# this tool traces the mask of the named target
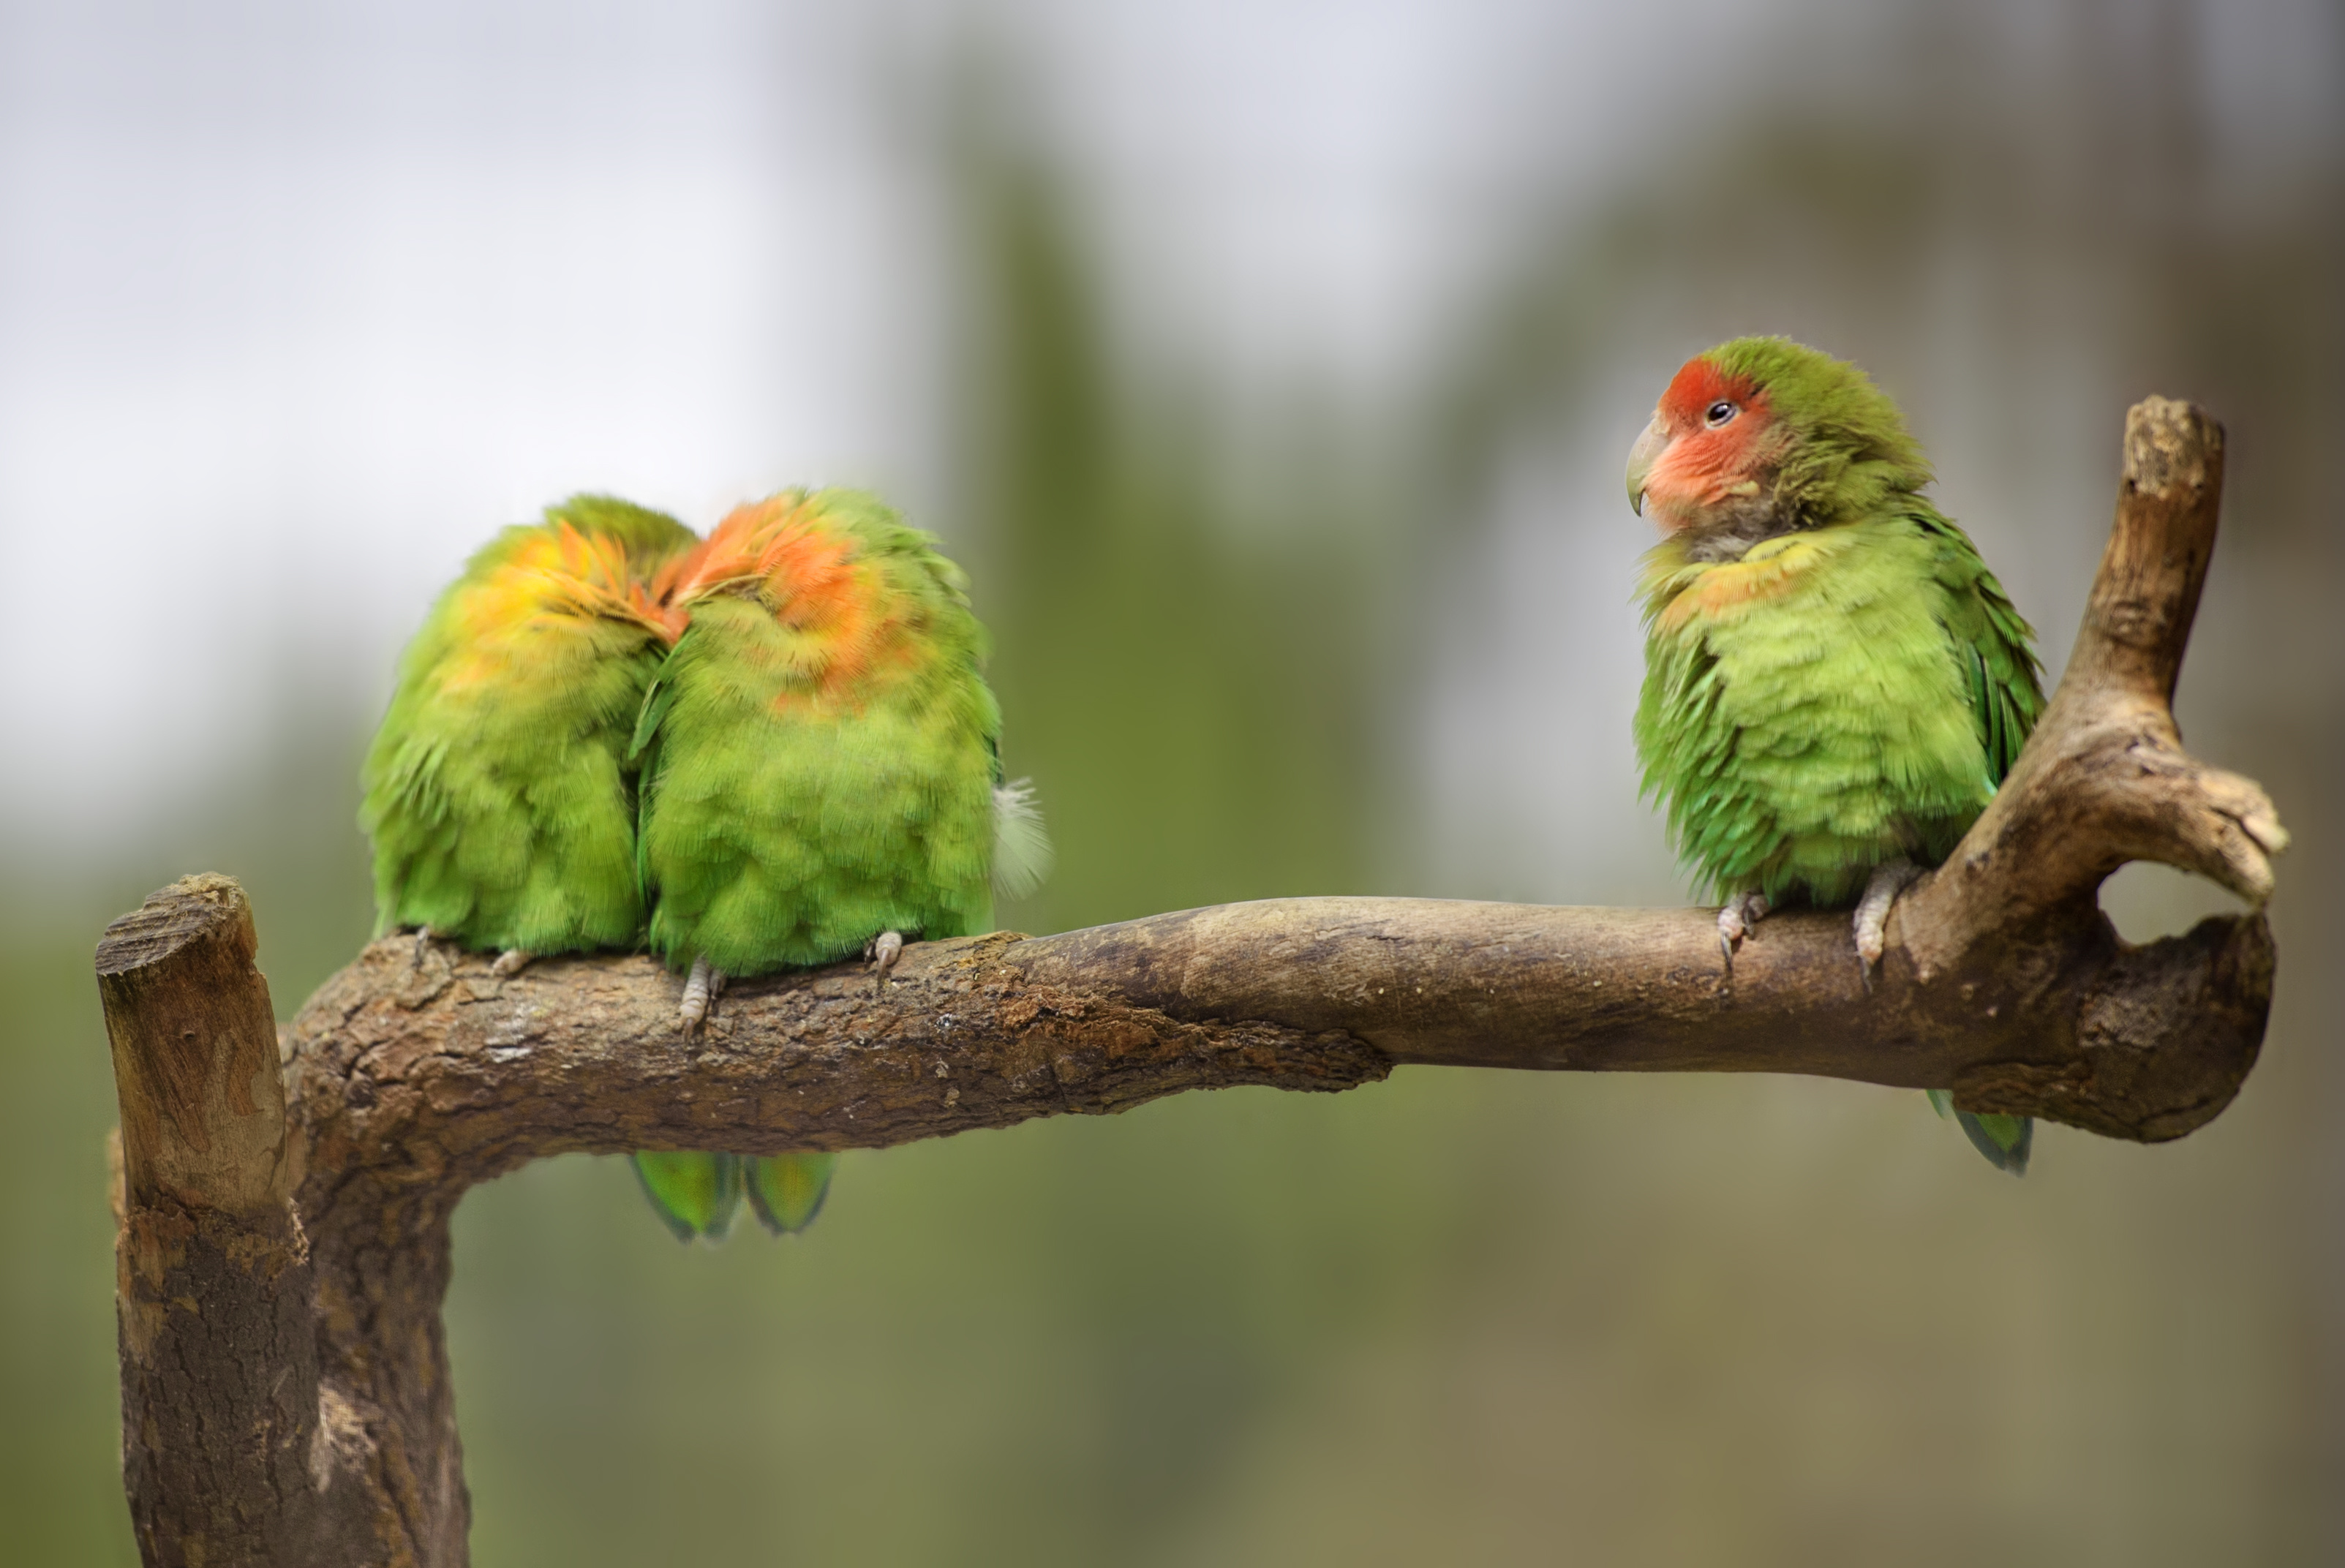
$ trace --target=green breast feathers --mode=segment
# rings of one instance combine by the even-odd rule
[[[2021,623],[1954,525],[1918,507],[1878,518],[1767,538],[1733,561],[1689,561],[1684,539],[1673,535],[1648,554],[1644,582],[1649,665],[1635,723],[1645,789],[1666,802],[1670,830],[1682,859],[1723,897],[1755,889],[1777,905],[1801,897],[1825,906],[1854,902],[1873,866],[1901,855],[1928,865],[1942,860],[1992,796],[2040,706]]]

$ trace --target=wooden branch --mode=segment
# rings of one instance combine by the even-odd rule
[[[1792,1071],[1954,1090],[1958,1105],[2042,1115],[2118,1138],[2178,1138],[2220,1112],[2254,1063],[2269,1003],[2274,947],[2260,912],[2206,921],[2188,935],[2128,947],[2094,906],[2098,881],[2128,858],[2156,858],[2216,877],[2260,906],[2284,834],[2260,789],[2184,754],[2167,705],[2216,528],[2221,431],[2195,410],[2154,400],[2132,411],[2117,521],[2066,676],[2007,786],[1948,863],[1899,902],[1882,971],[1865,989],[1842,912],[1771,916],[1723,975],[1710,911],[1574,909],[1396,899],[1293,899],[1194,910],[1038,939],[1008,935],[913,945],[884,982],[854,965],[736,984],[700,1036],[676,1027],[677,980],[641,956],[550,960],[501,981],[482,956],[380,941],[317,993],[287,1033],[291,1138],[258,1077],[249,918],[225,879],[196,878],[160,894],[100,952],[123,1098],[131,1193],[123,1287],[127,1473],[149,1562],[174,1562],[168,1530],[244,1530],[210,1562],[461,1564],[468,1514],[439,1309],[449,1281],[448,1219],[466,1189],[537,1157],[569,1151],[873,1148],[1065,1112],[1110,1112],[1185,1089],[1246,1084],[1334,1090],[1384,1077],[1396,1063],[1573,1069]],[[139,1216],[175,1202],[189,1236],[228,1226],[201,1279],[146,1259]],[[167,944],[127,930],[195,928],[194,905],[237,956],[181,983]],[[197,1427],[130,1414],[199,1408],[206,1431],[258,1434],[216,1472],[198,1463]],[[287,1347],[287,1293],[314,1284],[313,1350]],[[268,1346],[266,1378],[213,1353],[226,1345]],[[163,1332],[211,1336],[183,1356],[151,1351]],[[234,1000],[241,1033],[202,1024]]]
[[[1924,978],[1946,969],[1999,932],[2077,926],[2105,878],[2129,860],[2160,861],[2218,881],[2259,909],[2273,891],[2270,860],[2288,842],[2270,801],[2254,782],[2199,764],[2184,753],[2169,706],[2217,532],[2223,460],[2222,427],[2188,404],[2151,398],[2129,411],[2118,512],[2064,678],[2005,785],[1937,876],[1900,903],[1911,957]]]

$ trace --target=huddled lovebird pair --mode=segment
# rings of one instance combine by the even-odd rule
[[[403,658],[391,706],[365,764],[362,824],[373,839],[379,926],[496,953],[502,974],[540,955],[643,946],[685,971],[679,1021],[697,1027],[725,979],[869,955],[884,972],[906,939],[987,930],[994,888],[1014,895],[1038,880],[1049,855],[1029,794],[1000,777],[999,711],[980,671],[984,644],[957,569],[875,498],[833,490],[788,492],[735,511],[703,541],[672,519],[608,498],[579,497],[497,537],[443,595]],[[1647,793],[1660,797],[1680,857],[1717,896],[1722,965],[1772,907],[1853,905],[1853,957],[1869,976],[1897,893],[1952,851],[2010,769],[2044,704],[2030,632],[1964,533],[1921,494],[1933,476],[1894,404],[1856,368],[1782,338],[1741,338],[1695,358],[1673,378],[1629,458],[1628,494],[1663,531],[1643,570],[1647,671],[1634,729]],[[679,1238],[723,1236],[742,1195],[777,1233],[803,1227],[821,1204],[834,1156],[635,1155],[645,1191]],[[1974,1145],[2001,1169],[2025,1171],[2033,1136],[2027,1118],[1953,1112]]]
[[[726,979],[868,955],[885,976],[908,936],[947,937],[990,929],[992,895],[1027,892],[1047,868],[1048,846],[1028,790],[1001,779],[999,709],[980,673],[985,645],[958,570],[887,506],[861,491],[789,491],[734,511],[704,541],[672,518],[609,498],[581,495],[497,536],[442,595],[403,656],[391,703],[363,765],[361,825],[371,838],[379,932],[415,927],[418,963],[432,939],[495,953],[501,976],[543,955],[645,947],[688,976],[679,1026],[697,1029]],[[646,1196],[680,1239],[723,1237],[743,1198],[777,1235],[808,1224],[828,1189],[833,1154],[645,1153],[633,1157]]]

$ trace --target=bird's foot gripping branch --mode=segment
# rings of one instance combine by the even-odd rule
[[[1396,1063],[1574,1069],[1789,1071],[1952,1091],[1964,1108],[2034,1115],[2143,1141],[2179,1137],[2219,1113],[2242,1083],[2261,1042],[2275,961],[2262,905],[2284,835],[2263,792],[2182,752],[2168,703],[2216,531],[2221,431],[2189,407],[2153,400],[2132,410],[2117,523],[2065,678],[2006,784],[1951,858],[1894,904],[1869,994],[1842,913],[1778,913],[1751,932],[1724,978],[1714,911],[1540,907],[1396,899],[1296,899],[1200,909],[1038,939],[1005,935],[910,945],[879,982],[856,964],[737,985],[699,1033],[678,1028],[676,979],[641,956],[548,959],[501,976],[492,957],[387,938],[327,983],[278,1041],[243,895],[224,877],[187,878],[109,928],[97,957],[124,1118],[120,1294],[126,1482],[143,1555],[151,1563],[461,1564],[469,1515],[440,1314],[450,1272],[448,1219],[467,1188],[544,1154],[722,1148],[749,1153],[883,1146],[1065,1112],[1110,1112],[1181,1090],[1244,1084],[1334,1090],[1383,1078]],[[2129,859],[2160,860],[2215,878],[2254,907],[2138,948],[2119,941],[2096,906],[2098,883]]]

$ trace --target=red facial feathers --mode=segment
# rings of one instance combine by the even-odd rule
[[[1746,403],[1757,389],[1746,378],[1731,377],[1718,368],[1706,355],[1690,359],[1680,369],[1660,400],[1660,410],[1673,426],[1690,428],[1700,424],[1710,405],[1721,400]]]
[[[1704,357],[1691,359],[1676,374],[1656,410],[1671,438],[1647,477],[1646,492],[1664,526],[1685,526],[1696,511],[1725,502],[1775,454],[1768,436],[1774,427],[1765,391],[1744,377],[1730,377]],[[1709,410],[1721,402],[1732,405],[1735,412],[1723,425],[1711,428]]]

